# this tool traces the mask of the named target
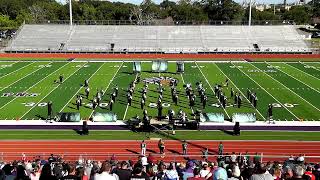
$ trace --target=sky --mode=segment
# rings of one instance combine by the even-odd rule
[[[268,4],[266,3],[272,4],[277,3],[281,3],[284,1],[282,0],[256,0],[257,3],[261,3]],[[129,2],[135,4],[139,4],[144,0],[111,0],[109,1],[114,1]],[[287,3],[291,3],[297,1],[295,0],[287,0]],[[162,0],[152,0],[157,3],[163,2],[162,1]],[[59,2],[65,3],[66,0],[56,0]],[[239,2],[243,2],[243,0],[235,0],[233,1]],[[172,0],[175,1],[179,1],[177,0]],[[250,0],[246,0],[248,1]]]

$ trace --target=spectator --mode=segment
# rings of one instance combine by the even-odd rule
[[[220,167],[214,172],[213,176],[213,180],[226,180],[228,179],[227,172],[224,168]]]
[[[131,174],[130,180],[150,180],[150,179],[145,172],[144,174],[143,172],[143,168],[142,164],[136,164],[133,170],[132,175]]]
[[[261,159],[260,155],[256,152],[255,157],[254,155],[253,163],[256,164],[260,164]]]
[[[311,166],[307,166],[306,170],[305,175],[310,177],[310,180],[316,180],[316,178],[312,171],[312,167]]]
[[[39,180],[40,176],[39,167],[37,164],[33,169],[30,174],[30,179],[33,180]]]
[[[236,156],[235,152],[232,152],[232,155],[230,157],[230,161],[233,163],[235,163],[237,159],[237,154]]]
[[[163,165],[163,162],[160,162],[158,166],[158,172],[156,173],[155,180],[164,180],[165,178],[166,167],[164,163]]]
[[[200,169],[198,168],[194,168],[193,172],[194,176],[192,177],[188,177],[187,180],[205,180],[205,178],[204,177],[200,177]]]
[[[110,174],[112,165],[108,162],[107,161],[103,162],[100,169],[100,173],[95,175],[94,180],[116,180],[118,179],[114,176]]]
[[[200,171],[200,177],[204,177],[205,178],[209,175],[210,171],[210,167],[209,167],[207,162],[203,162],[202,165],[202,169]]]
[[[27,176],[26,171],[24,167],[25,166],[19,165],[18,164],[17,170],[17,174],[15,178],[15,180],[29,180],[31,179]]]
[[[76,175],[76,166],[72,164],[68,164],[67,169],[68,175],[63,177],[62,176],[62,180],[78,180],[78,177]]]
[[[51,168],[50,164],[48,163],[46,164],[45,164],[42,168],[39,180],[57,180],[57,179],[56,177],[52,175]]]
[[[280,180],[282,175],[281,170],[278,168],[276,168],[273,173],[273,179],[276,180]]]
[[[148,165],[148,161],[146,156],[141,156],[141,162],[143,166],[144,166]]]
[[[150,179],[154,179],[154,178],[156,174],[154,170],[155,167],[150,165],[148,165],[146,169],[146,174],[148,175]]]
[[[229,180],[239,180],[243,179],[240,177],[241,173],[238,165],[237,165],[233,167],[232,170],[232,177],[230,178],[227,179]]]
[[[56,162],[56,159],[52,153],[48,159],[48,161],[49,163]]]
[[[193,171],[195,167],[193,161],[189,161],[186,166],[185,170],[183,172],[183,180],[187,180],[188,177],[192,177],[194,176]]]
[[[293,171],[292,170],[288,165],[284,170],[283,178],[286,179],[291,179],[293,176]]]
[[[11,164],[6,164],[2,169],[4,172],[5,176],[5,180],[14,180],[15,176],[12,174],[13,168],[14,170],[13,166],[9,165]]]
[[[317,163],[314,167],[314,171],[313,174],[315,175],[316,179],[316,180],[320,180],[320,165],[318,164]]]
[[[305,159],[303,155],[301,153],[297,158],[297,163],[299,163],[303,164]]]
[[[289,159],[287,159],[291,162],[294,162],[295,160],[293,155],[290,155]]]
[[[298,165],[299,166],[296,166],[293,173],[293,178],[292,176],[291,180],[310,180],[310,177],[308,176],[304,176],[304,173],[305,171],[302,166]]]
[[[153,165],[154,163],[154,158],[151,153],[150,153],[147,159],[148,163],[149,164]]]
[[[254,173],[250,178],[250,180],[273,180],[273,178],[271,174],[267,174],[266,171],[266,166],[265,166],[262,164],[258,163],[255,168]]]
[[[85,172],[85,168],[81,166],[82,167],[78,167],[76,170],[76,175],[78,180],[88,180],[88,177]]]
[[[179,177],[177,172],[175,168],[175,166],[173,162],[171,162],[166,172],[165,173],[165,179],[168,180],[179,180]]]
[[[131,175],[131,171],[129,170],[128,169],[128,163],[126,161],[122,161],[121,163],[121,167],[118,169],[116,169],[114,173],[118,175],[119,176],[119,180],[129,180]]]

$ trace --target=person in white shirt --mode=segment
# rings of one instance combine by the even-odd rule
[[[94,180],[117,180],[117,178],[113,175],[110,174],[111,168],[111,164],[108,162],[103,162],[100,170],[100,173],[95,175],[94,178]]]
[[[230,157],[230,161],[234,163],[236,162],[237,158],[236,154],[234,153],[236,152],[232,152],[232,155]]]
[[[179,180],[179,176],[175,168],[175,167],[174,163],[171,162],[167,170],[166,172],[165,170],[165,178],[168,179],[172,180],[176,179],[174,180]]]
[[[200,177],[205,177],[205,179],[210,172],[210,167],[209,167],[207,162],[203,162],[202,165],[202,169],[200,171]]]

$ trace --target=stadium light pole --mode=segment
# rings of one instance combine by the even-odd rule
[[[72,0],[69,0],[69,7],[70,21],[70,26],[74,25],[73,24],[72,10]]]
[[[250,0],[249,5],[249,21],[248,25],[251,26],[251,20],[252,16],[251,18],[252,14],[252,0]]]

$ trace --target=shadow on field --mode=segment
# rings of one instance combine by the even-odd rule
[[[220,131],[228,135],[229,135],[233,136],[234,134],[234,132],[230,130],[219,129],[219,131]]]
[[[209,152],[209,154],[215,155],[213,154],[218,154],[218,151],[211,149],[209,148],[211,147],[206,147],[198,144],[195,144],[191,142],[187,141],[187,144],[190,146],[196,147],[202,150],[206,150],[204,149],[208,148]],[[155,131],[154,133],[166,138],[171,140],[175,140],[181,142],[179,143],[183,143],[184,140],[182,140],[178,138],[174,137],[174,136],[164,132],[160,131]]]
[[[138,152],[128,149],[125,150],[134,154],[140,154]]]

